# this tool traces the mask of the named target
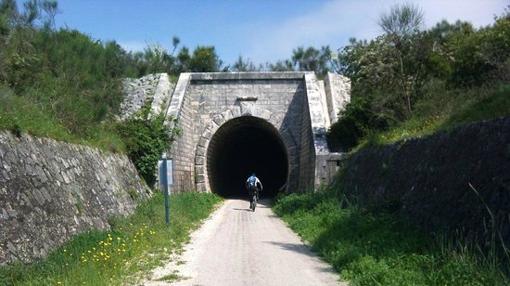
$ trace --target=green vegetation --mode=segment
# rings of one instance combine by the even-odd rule
[[[0,38],[0,101],[1,105],[0,128],[17,130],[40,136],[46,136],[72,142],[85,143],[105,149],[122,150],[123,148],[120,138],[113,132],[107,123],[118,109],[121,99],[120,82],[115,79],[120,76],[119,66],[110,61],[109,54],[119,52],[120,48],[114,43],[103,45],[76,31],[64,30],[55,32],[47,28],[36,29],[26,23],[18,24],[20,15],[5,9],[7,1],[0,3],[0,15],[15,14],[11,20],[14,24],[7,26],[8,34]]]
[[[126,145],[127,153],[129,157],[136,167],[140,174],[145,180],[149,186],[155,185],[156,177],[156,171],[157,163],[162,153],[169,149],[174,140],[174,136],[178,133],[176,128],[172,129],[167,125],[165,125],[165,118],[162,114],[151,118],[145,119],[138,117],[134,117],[127,120],[123,123],[117,125],[118,131],[122,137]]]
[[[439,93],[430,96],[437,96],[436,99],[423,100],[416,105],[416,115],[405,121],[396,125],[383,132],[372,132],[362,139],[356,149],[369,145],[393,143],[400,140],[432,134],[438,131],[450,129],[463,124],[485,120],[488,120],[510,115],[510,84],[503,84],[496,88],[490,89],[482,88],[465,91],[461,90],[446,91],[441,94]]]
[[[27,265],[20,263],[0,267],[0,285],[123,285],[128,281],[135,282],[142,278],[152,269],[160,265],[174,253],[180,252],[182,245],[188,241],[190,231],[198,226],[201,220],[206,218],[220,200],[217,196],[212,194],[194,193],[184,193],[171,196],[171,223],[169,227],[165,225],[163,202],[163,197],[160,193],[138,206],[134,214],[126,218],[116,218],[111,220],[112,227],[111,231],[92,231],[77,236],[54,251],[44,260]]]
[[[76,143],[81,143],[112,151],[125,151],[126,147],[114,124],[122,98],[121,79],[125,77],[139,77],[148,73],[167,72],[174,77],[184,71],[218,71],[222,64],[213,47],[198,46],[191,55],[187,47],[182,47],[176,57],[158,46],[148,46],[144,52],[127,53],[115,41],[105,42],[97,41],[78,31],[66,28],[55,30],[54,20],[58,7],[57,2],[49,0],[39,1],[26,1],[20,10],[15,0],[0,0],[0,129],[14,130]],[[178,46],[179,38],[173,38],[174,53]]]
[[[137,168],[149,185],[154,183],[154,170],[158,158],[163,151],[168,149],[176,132],[163,124],[164,119],[161,115],[149,120],[146,113],[121,123],[116,121],[122,99],[121,79],[127,77],[139,77],[149,73],[168,72],[174,80],[180,72],[193,71],[219,71],[222,67],[222,63],[213,47],[199,46],[191,52],[183,46],[174,57],[180,41],[175,36],[172,40],[174,48],[171,53],[156,45],[147,47],[143,52],[127,53],[114,41],[104,42],[95,40],[78,31],[67,28],[55,30],[54,19],[59,6],[56,1],[48,0],[36,1],[32,0],[24,2],[21,8],[15,0],[0,0],[0,130],[10,130],[18,136],[23,133],[74,143],[84,144],[114,152],[127,152]]]
[[[352,101],[341,114],[342,118],[332,126],[328,136],[330,145],[334,149],[347,151],[362,142],[387,143],[406,138],[420,136],[469,122],[510,115],[510,79],[507,74],[510,69],[510,15],[508,11],[496,19],[493,25],[476,30],[469,22],[450,23],[443,21],[428,30],[421,30],[424,15],[418,8],[411,5],[396,6],[387,14],[382,15],[379,23],[384,33],[372,41],[361,41],[352,39],[350,43],[340,51],[337,61],[338,71],[352,79]]]
[[[349,280],[352,285],[508,285],[510,281],[501,270],[497,260],[486,258],[475,249],[435,238],[418,230],[414,225],[390,213],[369,211],[351,203],[331,188],[314,193],[294,194],[280,198],[274,206],[275,212],[279,215],[328,262],[341,274],[342,279]]]
[[[225,68],[231,71],[242,72],[268,70],[273,71],[313,71],[320,77],[324,77],[327,72],[333,72],[337,70],[337,61],[333,58],[333,54],[329,46],[324,46],[319,49],[312,47],[306,47],[300,46],[293,50],[292,55],[290,59],[282,60],[272,63],[267,62],[264,64],[256,65],[248,59],[240,56],[232,66]]]

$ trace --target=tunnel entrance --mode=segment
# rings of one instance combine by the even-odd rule
[[[277,130],[268,122],[260,118],[249,116],[243,116],[229,121],[222,125],[212,137],[207,152],[207,169],[210,186],[212,191],[224,197],[232,197],[245,196],[244,182],[251,173],[256,172],[264,187],[261,197],[270,197],[276,195],[278,191],[285,188],[288,178],[288,171],[289,167],[287,151]]]

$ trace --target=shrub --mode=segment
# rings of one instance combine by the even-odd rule
[[[133,162],[140,174],[145,180],[149,186],[153,186],[156,180],[156,171],[157,163],[162,153],[168,150],[176,134],[176,129],[172,129],[167,125],[165,125],[165,116],[162,114],[148,119],[144,119],[140,117],[135,117],[117,125],[117,129],[126,145],[127,154]]]
[[[331,127],[327,134],[328,142],[330,149],[334,151],[348,151],[359,143],[361,139],[368,135],[373,130],[386,130],[389,125],[390,119],[381,116],[381,114],[374,113],[371,109],[368,101],[362,98],[355,98],[351,103],[347,104],[346,109],[340,113],[340,119],[335,123]]]

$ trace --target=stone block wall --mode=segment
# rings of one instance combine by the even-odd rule
[[[328,73],[324,80],[325,89],[327,101],[329,116],[332,124],[338,120],[338,114],[345,109],[346,104],[350,101],[350,96],[351,84],[350,79],[344,76],[332,73]]]
[[[300,141],[301,147],[300,153],[299,180],[299,184],[300,188],[296,191],[306,191],[313,190],[314,186],[314,177],[315,163],[316,157],[313,136],[312,130],[310,127],[311,122],[309,116],[302,116],[301,119]],[[304,97],[303,105],[302,114],[310,114],[308,99]]]
[[[198,161],[205,164],[207,142],[220,125],[230,119],[244,114],[264,116],[281,134],[288,151],[291,177],[288,188],[297,189],[299,176],[302,129],[309,130],[306,120],[307,114],[303,113],[304,107],[305,89],[302,72],[298,75],[291,73],[279,77],[262,73],[254,73],[236,78],[228,78],[239,74],[218,73],[220,74],[203,73],[205,74],[187,74],[178,84],[170,105],[169,115],[179,119],[179,127],[183,130],[182,135],[173,146],[171,152],[174,159],[174,181],[176,190],[186,190],[189,186],[190,177],[192,183],[203,183],[207,178],[201,167],[201,174],[196,174],[195,171]],[[186,88],[179,87],[182,80],[187,82]]]
[[[167,109],[171,99],[171,95],[174,89],[175,85],[166,73],[160,73],[156,74],[150,74],[138,79],[130,78],[123,79],[123,88],[124,98],[120,107],[119,119],[124,120],[134,115],[145,105],[150,105],[150,110],[149,117],[158,114]]]
[[[139,201],[150,196],[150,191],[139,177],[134,166],[125,155],[106,153],[93,148],[24,135],[19,138],[7,132],[0,132],[0,264],[20,260],[26,262],[45,256],[53,249],[66,241],[72,236],[90,229],[102,229],[109,228],[108,219],[112,216],[131,214]]]
[[[173,158],[173,172],[174,186],[173,190],[177,192],[193,190],[195,189],[195,175],[194,171],[195,161],[195,149],[197,142],[196,138],[199,127],[195,120],[196,106],[190,97],[184,97],[183,100],[178,119],[178,127],[181,131],[181,134],[173,144],[171,153]]]

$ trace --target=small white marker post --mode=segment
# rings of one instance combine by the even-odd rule
[[[158,162],[158,169],[160,188],[164,192],[165,206],[165,220],[166,224],[170,224],[169,203],[169,194],[173,183],[172,168],[172,158],[167,158],[167,154],[163,153],[160,160]]]

